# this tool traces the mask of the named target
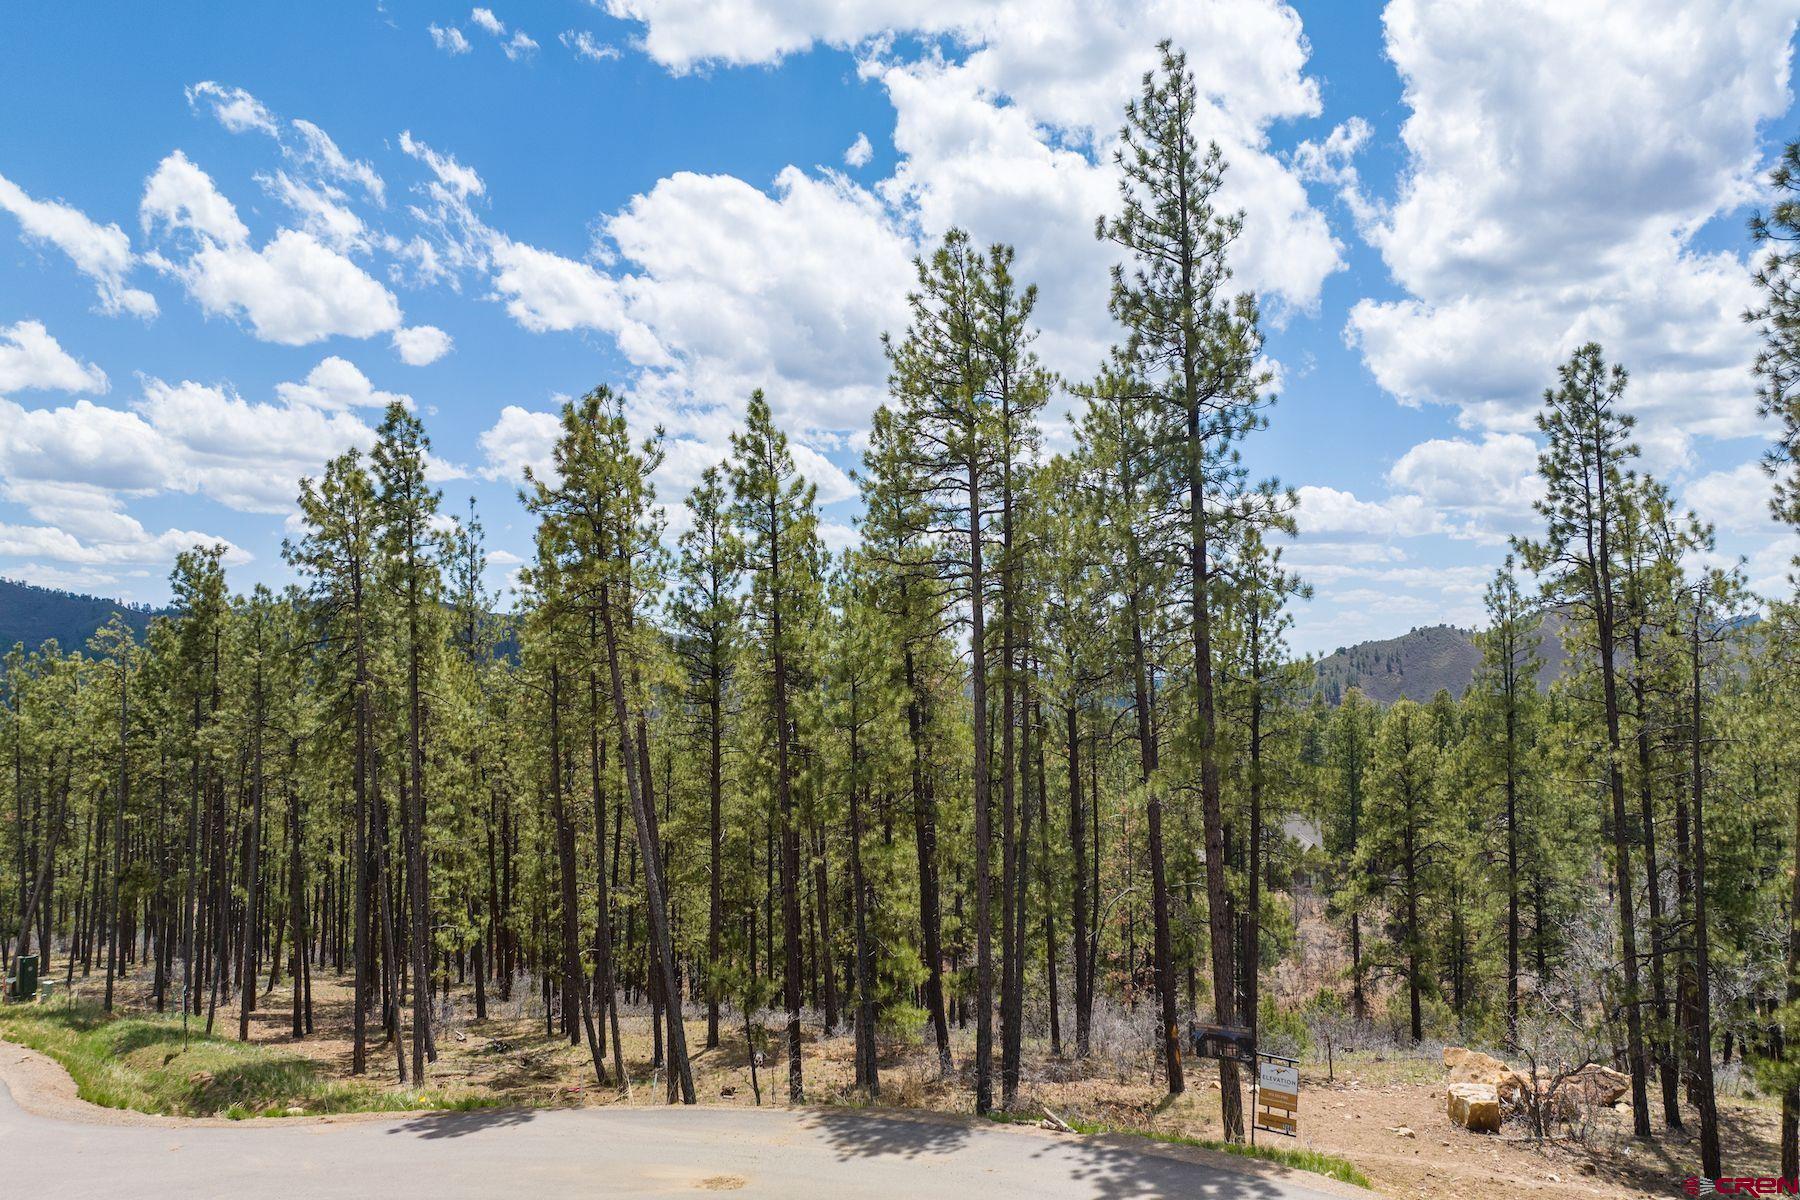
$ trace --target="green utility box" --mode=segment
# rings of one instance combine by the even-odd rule
[[[15,962],[15,975],[13,983],[12,998],[16,1000],[28,1000],[35,996],[38,988],[39,968],[39,957],[33,954],[19,955]]]

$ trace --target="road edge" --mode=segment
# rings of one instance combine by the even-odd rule
[[[101,1106],[81,1098],[75,1081],[65,1067],[49,1055],[0,1038],[0,1085],[21,1110],[34,1117],[90,1126],[174,1128],[237,1128],[318,1126],[460,1114],[458,1110],[412,1110],[284,1117],[254,1117],[235,1120],[217,1117],[182,1117]],[[1378,1193],[1320,1174],[1264,1160],[1128,1134],[1070,1134],[1033,1125],[994,1122],[969,1114],[878,1106],[813,1104],[794,1108],[776,1105],[760,1111],[791,1113],[802,1118],[865,1115],[888,1120],[952,1126],[1051,1141],[1085,1142],[1125,1152],[1184,1162],[1238,1175],[1291,1183],[1354,1200],[1364,1200]]]

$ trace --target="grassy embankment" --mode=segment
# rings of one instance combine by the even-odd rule
[[[179,1116],[249,1117],[413,1110],[466,1109],[490,1106],[499,1102],[474,1093],[395,1089],[328,1078],[323,1064],[274,1045],[243,1043],[205,1034],[196,1022],[185,1039],[179,1016],[106,1016],[95,1005],[0,1005],[0,1037],[48,1055],[70,1072],[82,1099],[100,1106]]]

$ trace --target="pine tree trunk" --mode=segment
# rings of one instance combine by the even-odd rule
[[[1625,787],[1619,760],[1621,751],[1620,714],[1615,677],[1614,646],[1609,579],[1603,578],[1599,606],[1599,654],[1607,735],[1608,761],[1607,769],[1615,854],[1614,885],[1621,932],[1627,1041],[1626,1053],[1631,1081],[1634,1135],[1648,1138],[1650,1131],[1642,1022],[1629,832],[1626,822]]]
[[[122,935],[122,924],[120,906],[120,889],[124,832],[123,819],[129,796],[129,768],[127,742],[128,728],[128,686],[125,663],[118,665],[120,693],[118,736],[118,786],[112,837],[114,852],[111,871],[110,928],[103,1009],[110,1013],[113,1008],[115,976],[121,967],[119,942]]]
[[[709,823],[709,902],[707,960],[707,1022],[706,1047],[711,1050],[719,1046],[720,989],[716,981],[723,959],[722,928],[723,915],[722,846],[722,766],[723,762],[722,731],[723,668],[719,660],[719,640],[722,632],[715,626],[713,630],[707,687],[709,728],[708,757]]]
[[[1185,1089],[1170,922],[1167,875],[1162,824],[1162,785],[1157,776],[1159,769],[1159,746],[1152,720],[1150,689],[1140,596],[1135,590],[1137,574],[1134,550],[1130,570],[1135,587],[1126,604],[1130,625],[1134,703],[1139,751],[1139,781],[1145,790],[1152,889],[1154,971],[1158,994],[1163,1056],[1169,1095],[1180,1095]]]
[[[1800,776],[1793,781],[1794,792],[1792,813],[1793,819],[1791,876],[1789,885],[1786,960],[1787,971],[1786,1000],[1790,1006],[1800,1002]],[[1780,1132],[1781,1178],[1789,1180],[1800,1178],[1800,1082],[1793,1082],[1782,1091]]]
[[[1068,754],[1069,831],[1074,874],[1072,908],[1075,990],[1075,1037],[1077,1057],[1086,1058],[1090,1052],[1092,1000],[1088,937],[1088,871],[1086,833],[1087,819],[1084,812],[1080,756],[1079,705],[1072,697],[1066,708],[1066,735]]]
[[[680,1017],[680,996],[670,936],[654,810],[649,805],[646,789],[648,781],[640,778],[638,757],[634,752],[617,632],[611,604],[610,584],[601,585],[601,617],[607,653],[615,723],[617,727],[623,769],[638,836],[639,856],[645,873],[645,891],[650,923],[651,956],[671,1013],[669,1028],[672,1043],[669,1049],[671,1088],[678,1086],[682,1103],[692,1104],[696,1101],[686,1046],[684,1024]]]
[[[876,1012],[874,992],[874,953],[868,930],[868,914],[871,898],[864,872],[861,849],[863,832],[861,803],[863,790],[857,723],[857,691],[853,681],[851,687],[850,759],[851,763],[849,794],[850,814],[850,858],[854,921],[857,1016],[855,1033],[856,1059],[856,1083],[872,1097],[880,1094],[876,1031]]]
[[[1665,1122],[1669,1129],[1682,1129],[1676,1045],[1665,978],[1664,916],[1657,859],[1651,747],[1645,695],[1641,622],[1635,622],[1632,629],[1633,693],[1640,819],[1642,827],[1649,922],[1652,1010],[1656,1019],[1652,1045],[1656,1057]]]
[[[255,709],[252,732],[252,814],[246,835],[247,857],[246,875],[247,885],[242,923],[240,979],[239,1041],[248,1041],[250,1015],[254,1006],[255,988],[254,952],[257,940],[257,914],[260,883],[263,798],[265,788],[263,754],[263,680],[260,660],[256,670],[253,705]]]
[[[1215,1022],[1222,1025],[1235,1024],[1235,969],[1227,883],[1213,682],[1211,616],[1208,593],[1210,586],[1210,531],[1199,401],[1197,365],[1184,355],[1187,453],[1187,483],[1190,525],[1191,619],[1200,765],[1203,835]],[[1238,1071],[1235,1062],[1220,1060],[1221,1120],[1227,1140],[1240,1140],[1245,1132]],[[1179,1032],[1171,1026],[1165,1032],[1172,1045],[1170,1091],[1178,1091]],[[1160,804],[1152,808],[1151,829],[1153,866],[1160,857]],[[1167,894],[1158,886],[1155,899],[1161,914],[1158,924],[1166,922]],[[1170,1024],[1171,1006],[1165,1003],[1164,1025]]]
[[[1032,707],[1033,723],[1038,732],[1034,741],[1038,824],[1039,882],[1041,897],[1045,955],[1045,969],[1052,1057],[1061,1058],[1063,1050],[1058,971],[1055,890],[1050,855],[1050,821],[1047,793],[1047,773],[1046,758],[1048,735],[1040,703],[1034,700]]]
[[[1706,833],[1704,811],[1704,786],[1701,642],[1701,604],[1696,600],[1692,616],[1691,643],[1691,777],[1693,808],[1693,844],[1695,1021],[1691,1043],[1696,1107],[1700,1122],[1702,1174],[1711,1180],[1723,1174],[1712,1061],[1709,962],[1709,934],[1706,895]]]
[[[1507,875],[1506,1012],[1509,1043],[1516,1047],[1519,1043],[1520,982],[1519,978],[1520,930],[1517,729],[1517,685],[1514,648],[1509,633],[1504,669],[1505,737],[1505,799],[1507,836],[1506,851]]]
[[[614,1067],[621,1087],[628,1086],[620,1035],[616,976],[617,972],[611,921],[611,905],[604,819],[609,804],[603,782],[605,767],[605,746],[601,734],[602,723],[597,675],[590,666],[588,673],[589,698],[591,787],[595,821],[596,857],[596,989],[602,1023],[609,1019]],[[619,833],[616,822],[613,839],[613,860],[616,873]],[[604,1023],[600,1035],[602,1045],[606,1042]]]
[[[981,522],[982,502],[977,462],[971,461],[967,469],[970,556],[971,656],[974,750],[974,861],[973,866],[975,895],[977,1023],[976,1046],[976,1112],[985,1115],[992,1110],[993,974],[991,892],[991,838],[988,711],[985,651],[983,554]]]
[[[931,779],[924,763],[923,691],[917,678],[913,646],[909,640],[902,649],[907,695],[907,714],[916,856],[917,860],[922,951],[927,971],[926,1001],[937,1048],[940,1077],[947,1078],[952,1072],[944,985],[935,802]]]

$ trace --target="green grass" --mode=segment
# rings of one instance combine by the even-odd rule
[[[1186,1146],[1260,1160],[1325,1176],[1357,1187],[1372,1188],[1371,1182],[1349,1160],[1316,1150],[1259,1144],[1254,1146],[1147,1129],[1116,1126],[1073,1119],[1066,1122],[1075,1132],[1086,1135],[1120,1135],[1168,1144]],[[1000,1123],[1035,1124],[1041,1119],[1027,1113],[990,1113],[990,1119]]]
[[[179,1016],[107,1016],[91,1005],[61,1006],[0,1005],[0,1036],[46,1054],[68,1069],[82,1099],[101,1106],[177,1116],[221,1116],[232,1119],[285,1115],[292,1106],[310,1115],[374,1111],[466,1109],[492,1106],[499,1102],[470,1092],[393,1089],[329,1079],[322,1064],[278,1046],[246,1044],[206,1034],[195,1024],[185,1044]]]

